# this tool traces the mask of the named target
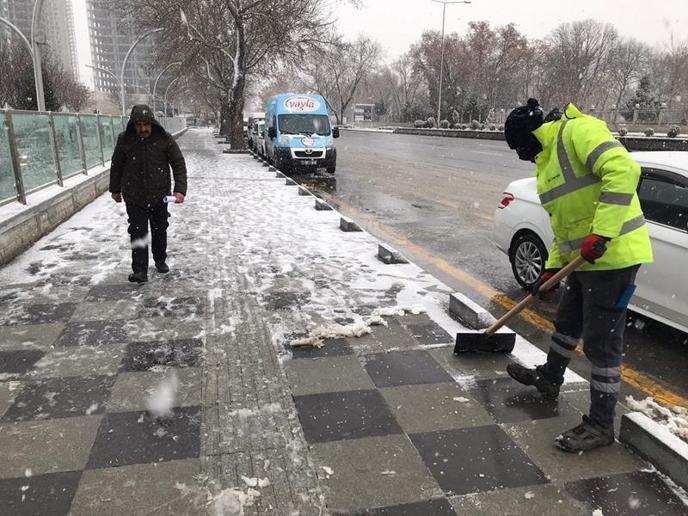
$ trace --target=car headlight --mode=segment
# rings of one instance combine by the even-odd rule
[[[279,137],[279,144],[283,146],[288,146],[289,144],[289,138],[285,135],[283,135]]]
[[[326,145],[329,146],[333,146],[334,144],[334,138],[332,137],[328,137],[326,140]]]

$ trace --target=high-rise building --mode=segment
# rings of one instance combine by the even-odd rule
[[[71,0],[45,0],[42,8],[37,38],[39,42],[45,43],[41,53],[48,53],[61,64],[64,70],[75,79],[78,79],[78,65],[72,7]],[[5,17],[20,29],[25,36],[30,40],[33,9],[36,0],[0,0],[0,15]]]
[[[87,0],[88,21],[92,61],[93,66],[94,84],[96,90],[109,93],[119,98],[120,93],[119,78],[123,61],[127,52],[139,34],[125,18],[119,13],[98,0]],[[127,103],[147,101],[154,80],[148,71],[152,58],[153,35],[140,42],[129,57],[124,75],[124,82],[128,97]]]

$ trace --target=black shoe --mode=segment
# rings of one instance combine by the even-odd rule
[[[507,366],[506,370],[511,377],[518,382],[524,385],[531,386],[535,386],[545,399],[552,400],[557,399],[560,389],[560,385],[552,382],[543,377],[538,368],[530,369],[516,363],[512,363]]]
[[[160,273],[164,274],[169,272],[169,267],[164,261],[162,262],[156,262],[155,264],[156,270]]]
[[[613,428],[602,428],[591,421],[588,416],[584,415],[582,423],[576,427],[567,431],[560,435],[555,440],[556,446],[562,450],[571,453],[580,453],[591,450],[596,448],[613,444],[615,439]]]
[[[147,274],[146,272],[140,271],[138,272],[134,272],[129,275],[128,279],[130,282],[137,283],[144,283],[148,281]]]

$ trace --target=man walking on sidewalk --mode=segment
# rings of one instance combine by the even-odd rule
[[[169,214],[165,200],[171,191],[170,165],[174,179],[174,195],[176,203],[184,203],[187,188],[186,165],[182,154],[174,138],[155,120],[153,112],[145,105],[135,105],[132,110],[126,130],[119,135],[112,157],[109,189],[115,202],[125,201],[129,225],[128,231],[131,238],[133,273],[129,275],[129,281],[140,283],[148,281],[148,228],[150,224],[153,257],[157,271],[161,273],[170,272],[166,262],[167,232]]]
[[[527,104],[512,111],[505,124],[505,134],[509,147],[516,150],[520,159],[535,162],[537,169],[537,187],[542,205],[549,214],[555,238],[542,274],[534,290],[579,254],[588,262],[568,277],[554,325],[555,329],[546,363],[531,370],[515,363],[506,367],[510,376],[522,384],[535,386],[547,399],[557,399],[564,374],[582,336],[586,356],[592,364],[590,387],[591,401],[589,415],[584,416],[581,424],[556,438],[557,447],[569,452],[580,452],[611,444],[614,440],[613,419],[620,388],[626,308],[635,288],[634,282],[640,264],[653,262],[652,251],[647,228],[636,192],[641,170],[625,149],[612,135],[604,122],[582,113],[570,103],[562,114],[553,112],[545,118],[537,100],[529,99]]]

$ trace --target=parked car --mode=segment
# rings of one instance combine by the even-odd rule
[[[655,259],[654,263],[643,265],[636,280],[637,288],[629,306],[631,310],[688,333],[688,276],[685,271],[688,260],[688,152],[659,152],[638,152],[632,154],[641,167],[642,173],[637,192],[647,221]],[[521,286],[528,289],[540,276],[547,258],[550,245],[554,238],[547,212],[542,208],[537,193],[536,178],[532,177],[514,181],[509,184],[495,212],[493,235],[497,247],[509,256],[514,276]]]

